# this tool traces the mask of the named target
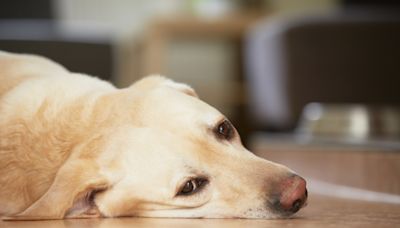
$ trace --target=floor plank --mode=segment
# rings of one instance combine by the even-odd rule
[[[330,183],[378,192],[391,194],[400,195],[400,148],[395,150],[386,150],[378,148],[372,148],[343,146],[333,145],[329,146],[307,145],[299,145],[289,142],[287,144],[275,143],[266,143],[259,142],[253,143],[252,148],[255,154],[268,160],[279,163],[291,168],[307,180],[314,179]]]
[[[90,219],[42,221],[28,221],[10,222],[0,221],[0,227],[15,228],[67,228],[80,227],[101,228],[110,227],[117,228],[134,227],[138,228],[157,227],[174,228],[185,227],[198,228],[203,227],[207,228],[222,227],[236,228],[249,227],[279,227],[286,226],[299,228],[297,227],[361,227],[365,228],[374,227],[400,227],[400,205],[392,204],[375,203],[359,201],[338,199],[315,195],[311,195],[309,201],[308,206],[293,218],[289,219],[275,220],[234,219],[165,219],[143,218],[127,218],[105,219]]]

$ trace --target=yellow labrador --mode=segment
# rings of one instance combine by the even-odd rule
[[[15,54],[0,52],[0,214],[4,219],[21,220],[131,216],[156,217],[233,218],[277,218],[290,216],[303,206],[307,198],[306,182],[286,167],[257,157],[243,147],[237,132],[230,122],[219,112],[199,99],[190,87],[158,76],[147,77],[124,89],[117,89],[107,82],[86,75],[70,72],[58,64],[39,56]]]

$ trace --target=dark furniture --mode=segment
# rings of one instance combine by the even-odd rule
[[[304,106],[311,102],[334,103],[360,103],[370,105],[387,105],[400,106],[400,13],[396,9],[356,8],[337,10],[328,14],[315,15],[272,21],[268,19],[251,30],[248,35],[246,45],[246,67],[248,79],[251,113],[251,118],[258,128],[269,130],[282,131],[291,130],[295,127]]]

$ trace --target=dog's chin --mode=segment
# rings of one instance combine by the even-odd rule
[[[252,219],[287,219],[295,217],[298,211],[307,206],[307,200],[300,205],[292,210],[286,211],[285,210],[277,209],[269,207],[266,208],[262,207],[256,208],[251,208],[246,211],[241,215],[240,216],[236,216],[237,218]]]
[[[171,213],[167,211],[138,211],[133,213],[117,215],[105,215],[100,213],[96,216],[86,216],[89,217],[131,217],[154,218],[176,218],[199,219],[257,219],[289,219],[294,217],[297,213],[287,212],[272,212],[267,210],[257,209],[250,209],[240,214],[236,214],[214,213],[204,213],[200,214],[194,213]]]
[[[175,211],[147,211],[137,212],[132,215],[136,217],[157,218],[185,218],[189,219],[193,218],[194,219],[198,218],[205,219],[280,219],[289,218],[294,214],[282,213],[277,213],[269,211],[265,209],[250,209],[240,213],[235,213],[213,212],[199,213],[187,211],[187,213],[175,213]],[[122,217],[130,216],[126,215]]]
[[[143,210],[136,208],[136,210],[121,214],[116,211],[109,211],[110,208],[102,206],[101,204],[96,207],[98,217],[134,217],[157,218],[187,218],[224,219],[286,219],[295,217],[297,212],[299,211],[307,205],[307,199],[306,197],[300,206],[292,210],[286,211],[278,207],[274,207],[271,203],[266,204],[260,202],[258,206],[240,210],[236,209],[230,212],[231,207],[223,209],[221,207],[220,209],[211,207],[185,208],[161,209],[152,209],[148,208]]]
[[[289,218],[293,215],[291,214],[285,214],[277,212],[271,211],[264,209],[259,209],[255,208],[257,209],[250,209],[243,213],[243,215],[237,217],[237,218],[248,219],[282,219]]]

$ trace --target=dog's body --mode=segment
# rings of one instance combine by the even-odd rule
[[[146,78],[125,89],[117,89],[110,84],[95,78],[70,72],[58,64],[41,57],[0,52],[0,214],[11,219],[58,219],[68,217],[104,217],[127,216],[182,217],[227,217],[270,218],[290,215],[298,210],[306,200],[305,182],[285,167],[257,158],[242,147],[239,137],[232,126],[220,113],[197,98],[195,93],[190,87],[156,76]]]

